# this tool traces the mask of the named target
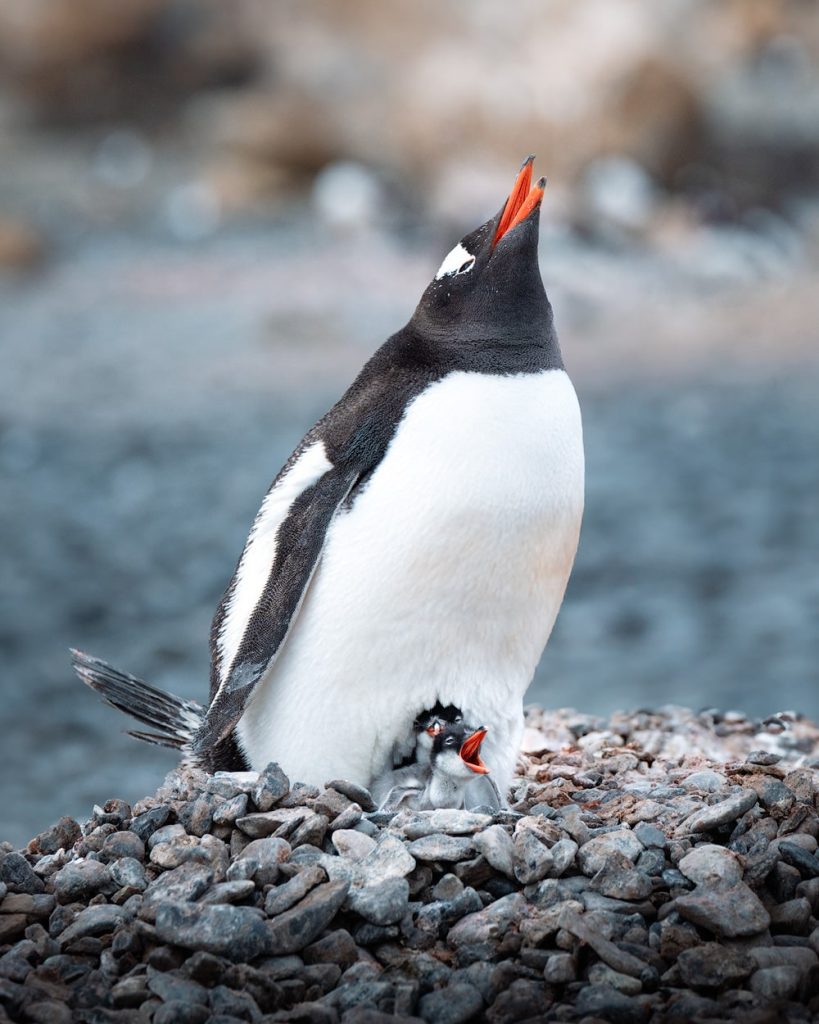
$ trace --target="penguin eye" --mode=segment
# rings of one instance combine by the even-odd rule
[[[459,243],[445,258],[435,277],[436,282],[446,276],[456,276],[466,273],[472,269],[476,261],[476,257],[470,253]]]

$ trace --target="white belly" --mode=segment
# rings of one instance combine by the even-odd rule
[[[583,503],[584,469],[580,413],[572,383],[562,370],[504,377],[454,371],[412,401],[382,461],[350,511],[339,514],[331,526],[320,565],[283,652],[258,687],[238,727],[239,740],[254,769],[276,760],[292,778],[319,785],[336,776],[367,785],[387,767],[395,741],[408,735],[415,714],[439,700],[461,707],[468,722],[489,729],[482,754],[502,792],[511,780],[521,733],[523,698],[560,607],[577,546]]]

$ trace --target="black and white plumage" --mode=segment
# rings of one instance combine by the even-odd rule
[[[459,707],[467,719],[492,726],[484,755],[502,792],[511,780],[522,727],[522,700],[559,609],[574,558],[583,508],[583,434],[575,392],[565,372],[537,262],[538,221],[542,182],[531,188],[530,158],[501,213],[464,238],[446,258],[409,322],[377,351],[339,402],[309,431],[274,481],[258,513],[242,555],[213,621],[211,689],[208,709],[185,751],[207,768],[260,768],[275,759],[293,777],[318,784],[340,775],[367,786],[391,766],[396,742],[410,733],[416,715],[439,702]]]

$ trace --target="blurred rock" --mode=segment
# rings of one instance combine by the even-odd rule
[[[39,232],[29,224],[0,214],[0,271],[23,271],[32,269],[42,262],[45,254],[45,243]]]
[[[319,172],[314,183],[312,197],[315,208],[324,221],[333,228],[346,230],[372,226],[378,219],[381,212],[382,201],[381,187],[375,175],[363,165],[348,161],[329,164]]]
[[[645,234],[660,199],[656,187],[647,173],[639,164],[626,158],[612,156],[593,161],[584,171],[579,194],[580,204],[577,218],[581,227],[606,239],[618,239],[624,236]]]
[[[205,86],[242,81],[252,74],[257,54],[244,19],[215,0],[123,0],[113,5],[104,0],[33,0],[24,4],[3,0],[0,4],[0,59],[3,80],[30,103],[33,110],[46,118],[61,117],[84,120],[115,117],[129,111],[149,121],[160,111],[173,111],[173,100]]]

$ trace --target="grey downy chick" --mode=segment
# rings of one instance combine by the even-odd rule
[[[431,742],[428,760],[386,772],[372,786],[373,795],[382,811],[395,811],[401,809],[425,810],[439,808],[463,808],[467,786],[477,777],[488,775],[489,771],[480,756],[480,747],[488,731],[483,727],[476,729],[461,722],[449,722],[436,730]]]

